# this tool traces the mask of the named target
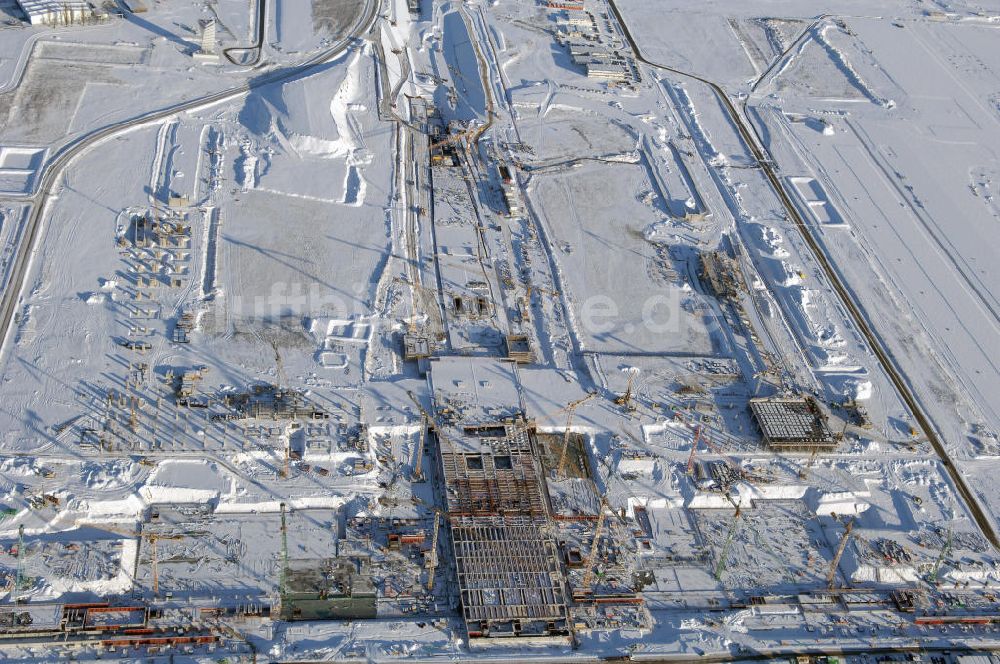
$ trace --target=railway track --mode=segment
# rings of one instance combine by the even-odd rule
[[[925,414],[902,372],[878,335],[873,331],[862,309],[840,277],[810,229],[803,219],[779,180],[770,153],[754,138],[754,134],[728,95],[720,85],[703,77],[652,61],[644,57],[615,1],[608,0],[608,4],[637,60],[648,66],[702,83],[711,89],[734,124],[748,149],[758,163],[775,194],[823,270],[830,283],[900,396],[916,420],[919,427],[937,454],[974,520],[996,551],[1000,551],[1000,540],[991,522],[966,481],[950,457],[930,418]]]

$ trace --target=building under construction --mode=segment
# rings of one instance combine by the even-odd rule
[[[274,385],[256,385],[250,392],[229,397],[228,404],[235,412],[234,419],[253,419],[296,420],[300,419],[319,420],[329,418],[329,414],[310,402],[301,391],[280,388]]]
[[[751,411],[765,442],[770,449],[777,451],[832,451],[837,445],[828,427],[825,415],[813,399],[807,398],[781,398],[751,399],[750,404]]]
[[[463,614],[471,644],[485,644],[490,639],[513,638],[535,642],[567,642],[569,635],[567,600],[556,544],[551,535],[549,510],[535,442],[523,419],[496,416],[510,410],[502,404],[518,403],[516,379],[509,365],[494,360],[451,359],[434,363],[435,410],[447,410],[454,425],[438,427],[440,458],[445,486],[446,503]]]
[[[371,579],[360,571],[356,565],[350,561],[340,559],[308,560],[290,560],[287,564],[285,586],[282,596],[281,618],[288,621],[376,618],[376,588]]]
[[[712,292],[719,298],[737,299],[746,290],[740,270],[739,263],[733,258],[722,252],[708,252],[700,254],[700,274],[704,282]]]

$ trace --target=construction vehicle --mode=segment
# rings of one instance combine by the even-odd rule
[[[565,466],[568,456],[568,452],[571,434],[571,427],[573,418],[578,407],[596,396],[596,393],[589,393],[588,395],[580,399],[570,402],[565,408],[567,415],[567,420],[565,429],[563,442],[557,467],[556,474],[561,477],[565,475]]]
[[[624,407],[628,411],[636,410],[633,401],[634,396],[633,391],[635,377],[637,372],[633,370],[629,372],[629,376],[625,392],[614,400],[616,404]]]
[[[846,524],[844,533],[841,539],[828,571],[827,580],[828,588],[832,590],[834,588],[837,569],[852,533],[855,520],[852,516],[850,521]]]

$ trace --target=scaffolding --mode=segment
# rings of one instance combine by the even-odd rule
[[[750,404],[751,411],[764,439],[769,448],[778,451],[833,451],[836,447],[836,443],[827,425],[826,418],[814,400],[809,398],[795,399],[781,398],[779,399],[751,399]]]
[[[439,448],[447,496],[448,518],[463,612],[470,641],[483,643],[492,638],[511,638],[565,642],[569,637],[567,602],[556,544],[550,535],[549,506],[543,490],[540,466],[531,434],[523,420],[463,427],[463,450],[479,449],[460,453]]]
[[[499,516],[495,517],[460,517],[451,519],[451,531],[463,611],[470,639],[510,637],[565,640],[569,635],[566,599],[562,585],[555,541],[546,534],[547,518]]]
[[[501,437],[483,438],[483,450],[479,453],[442,453],[441,457],[448,497],[448,512],[457,516],[489,516],[503,514],[542,516],[548,514],[542,492],[537,462],[527,430],[523,426],[515,424],[476,428],[475,432],[490,434],[495,429],[504,432]]]

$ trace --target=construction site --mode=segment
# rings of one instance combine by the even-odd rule
[[[944,17],[885,1],[875,8],[899,19],[857,19],[842,2],[818,19],[785,1],[761,10],[731,2],[698,8],[661,0],[266,2],[49,3],[25,0],[4,8],[0,90],[0,319],[5,323],[0,372],[0,658],[5,660],[292,661],[637,661],[738,660],[970,662],[1000,649],[1000,553],[992,475],[1000,448],[984,373],[952,375],[967,358],[944,351],[934,327],[912,328],[901,261],[857,259],[877,252],[847,236],[861,218],[827,179],[842,174],[808,159],[896,158],[866,134],[893,123],[918,123],[927,93],[904,95],[902,64],[873,43],[914,32],[951,62],[996,61],[977,39],[997,18],[951,2]],[[978,215],[994,209],[991,170],[974,177]],[[49,89],[44,79],[62,65],[91,82]],[[164,77],[163,89],[136,95],[138,73]],[[940,117],[913,135],[952,131]],[[818,139],[845,146],[803,148]]]

